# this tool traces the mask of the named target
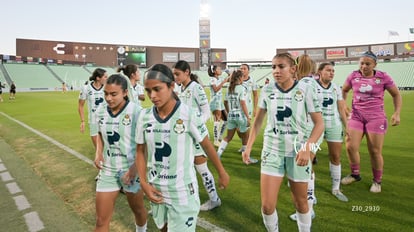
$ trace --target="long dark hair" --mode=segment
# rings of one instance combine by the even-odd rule
[[[217,73],[215,73],[218,66],[216,65],[210,65],[208,69],[208,75],[211,77],[215,77],[215,74]]]
[[[119,74],[112,74],[107,80],[106,84],[108,85],[113,84],[121,86],[121,87],[124,92],[127,91],[128,91],[128,86],[127,79],[122,76]],[[128,101],[128,94],[123,98],[127,101]]]
[[[144,80],[151,79],[156,79],[166,84],[169,89],[175,82],[173,73],[169,67],[163,64],[154,64],[145,72],[144,76]],[[176,100],[179,100],[179,98],[173,90],[173,95]],[[162,75],[165,77],[160,78],[160,75]]]
[[[188,70],[190,74],[190,78],[191,80],[196,82],[199,83],[198,77],[197,75],[192,73],[191,70],[191,68],[188,62],[183,60],[179,60],[178,62],[174,64],[172,68],[174,68],[180,70],[184,72]]]
[[[228,89],[229,93],[233,94],[236,87],[236,85],[238,85],[240,81],[241,80],[243,75],[241,71],[240,70],[236,70],[238,71],[233,72],[230,78],[229,86]]]
[[[138,66],[134,64],[129,64],[124,66],[118,67],[117,72],[121,72],[122,71],[124,75],[125,75],[130,79],[131,79],[131,75],[136,72],[137,72],[138,68]]]
[[[92,75],[93,76],[89,77],[89,81],[96,81],[97,77],[101,78],[102,77],[105,75],[106,72],[107,71],[101,68],[96,68],[92,74]]]

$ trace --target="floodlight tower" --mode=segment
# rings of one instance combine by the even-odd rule
[[[208,0],[201,0],[200,7],[199,31],[200,49],[200,64],[201,68],[204,67],[208,66],[210,63],[210,24],[209,13],[210,7],[208,3]]]

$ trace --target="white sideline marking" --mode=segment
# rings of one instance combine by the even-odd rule
[[[0,165],[0,172],[7,170],[4,164],[2,162]],[[1,163],[1,159],[0,161]]]
[[[45,228],[44,227],[43,223],[40,219],[37,212],[29,212],[31,213],[26,213],[24,216],[26,223],[30,232],[36,232],[41,230]]]
[[[14,201],[15,199],[15,203],[18,209],[19,210],[21,211],[26,209],[29,208],[30,208],[30,204],[27,199],[24,195],[20,195],[18,196],[13,197]]]
[[[86,162],[94,166],[94,162],[85,156],[66,146],[62,144],[48,136],[29,126],[11,117],[3,112],[0,112],[0,114],[24,127],[25,128],[40,136],[50,142],[69,153]],[[214,231],[224,232],[227,231],[211,223],[200,217],[198,217],[197,221],[197,225],[208,231]]]
[[[6,184],[6,186],[11,194],[13,195],[14,194],[22,192],[20,188],[19,187],[16,182],[14,182]]]
[[[4,173],[0,173],[1,178],[3,182],[7,182],[8,181],[13,180],[13,178],[10,174],[9,172],[2,172]]]
[[[44,134],[17,120],[13,118],[2,112],[0,112],[2,115],[15,122],[29,130],[38,135],[42,137],[48,141],[54,144],[60,148],[64,150],[82,160],[94,166],[94,164],[92,160],[70,148],[62,144],[48,136]]]

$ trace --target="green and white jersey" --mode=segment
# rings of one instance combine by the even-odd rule
[[[228,116],[230,118],[235,118],[240,119],[245,116],[245,115],[242,109],[240,101],[244,100],[245,102],[246,98],[245,89],[242,85],[236,85],[234,91],[234,93],[229,93],[229,91],[227,91],[225,98],[228,104],[229,109]]]
[[[225,79],[224,77],[220,77],[216,78],[217,77],[211,77],[210,80],[210,102],[222,102],[222,87],[219,91],[215,92],[212,86],[215,85],[215,86],[219,86]]]
[[[182,103],[197,110],[197,112],[202,118],[204,123],[207,121],[210,116],[211,113],[209,108],[208,99],[206,94],[202,86],[196,82],[195,81],[191,81],[185,88],[182,84],[181,87],[180,92],[177,94],[179,98]]]
[[[250,116],[253,114],[253,97],[252,95],[253,91],[259,90],[258,89],[258,87],[255,81],[252,77],[249,76],[249,79],[245,80],[244,80],[242,84],[245,89],[246,99],[246,103],[248,111]]]
[[[195,144],[201,142],[208,134],[206,126],[197,115],[194,109],[187,106],[179,101],[177,103],[171,114],[165,119],[160,118],[155,107],[144,109],[139,117],[139,121],[143,125],[137,127],[136,144],[146,144],[147,152],[147,174],[148,182],[161,191],[164,198],[165,203],[170,204],[186,205],[188,199],[187,192],[188,186],[193,185],[197,189],[197,179],[194,166]]]
[[[321,111],[315,88],[306,81],[301,80],[293,85],[289,90],[285,91],[275,83],[270,84],[263,87],[260,96],[258,107],[266,110],[268,115],[267,124],[264,133],[263,152],[268,152],[274,154],[279,154],[288,157],[294,157],[308,139],[310,135],[309,126],[310,117],[308,113]]]
[[[322,114],[324,121],[325,128],[331,128],[343,125],[342,124],[338,108],[338,101],[343,99],[342,95],[341,90],[335,83],[331,82],[327,88],[323,87],[318,80],[317,91],[318,97],[322,107]]]
[[[144,90],[143,86],[139,85],[141,84],[137,84],[134,86],[131,85],[131,88],[128,90],[131,91],[132,100],[131,98],[130,100],[132,101],[140,106],[141,106],[141,100],[139,100],[139,96],[144,94]]]
[[[106,105],[106,101],[104,99],[104,93],[103,91],[104,87],[102,86],[101,88],[97,89],[93,86],[93,82],[91,82],[81,88],[81,89],[79,97],[80,100],[84,100],[87,102],[88,108],[88,123],[91,124],[92,122],[92,115],[100,105]]]
[[[132,102],[128,101],[120,112],[115,115],[114,116],[107,106],[100,106],[96,112],[96,116],[98,120],[98,129],[100,134],[101,134],[104,145],[103,151],[104,163],[101,173],[102,174],[110,176],[115,176],[120,170],[125,171],[132,165],[134,165],[136,153],[135,133],[137,127],[142,127],[142,123],[138,125],[138,117],[141,110],[141,107]]]

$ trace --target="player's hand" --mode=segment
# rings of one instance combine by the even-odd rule
[[[304,166],[308,165],[308,163],[310,159],[310,152],[307,146],[305,149],[301,149],[296,156],[296,162],[298,166]]]
[[[219,174],[219,187],[220,189],[224,189],[228,186],[230,179],[230,178],[226,171],[223,171],[225,172]]]
[[[104,162],[103,157],[99,156],[101,157],[96,157],[94,161],[95,167],[99,169],[99,170],[103,168],[103,164]]]
[[[85,129],[85,123],[83,120],[80,125],[80,132],[83,133],[84,133]]]
[[[398,113],[394,113],[391,118],[391,125],[394,126],[398,126],[400,123],[400,115]]]
[[[161,192],[154,187],[150,184],[142,182],[141,181],[141,186],[145,194],[150,201],[154,203],[159,204],[163,203],[163,198]]]
[[[251,163],[250,160],[250,152],[246,152],[246,151],[242,153],[242,157],[243,163],[246,163],[244,164],[249,165]]]

